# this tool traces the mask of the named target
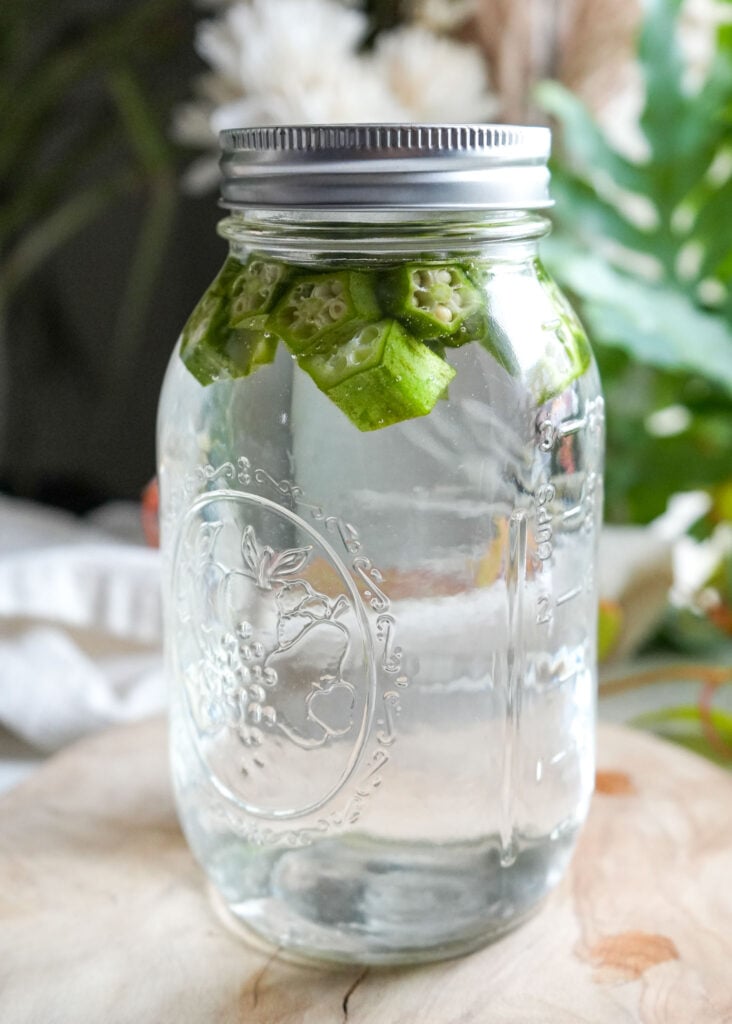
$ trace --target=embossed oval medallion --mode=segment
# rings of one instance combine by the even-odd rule
[[[369,628],[359,596],[347,571],[327,541],[296,514],[264,498],[223,489],[205,494],[191,507],[183,523],[175,561],[175,636],[173,653],[177,675],[185,689],[190,723],[196,748],[218,790],[254,815],[290,819],[317,810],[339,790],[354,769],[367,735],[376,686]]]

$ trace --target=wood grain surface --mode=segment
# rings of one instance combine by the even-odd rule
[[[517,931],[471,957],[430,966],[396,970],[307,968],[249,947],[219,924],[177,825],[168,784],[164,724],[157,720],[98,735],[55,757],[30,780],[0,800],[0,1022],[9,1024],[405,1024],[732,1024],[732,778],[708,763],[640,733],[601,727],[597,794],[569,874],[538,915]]]

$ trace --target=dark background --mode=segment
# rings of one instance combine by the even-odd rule
[[[82,511],[110,498],[136,498],[155,470],[154,436],[157,398],[171,349],[187,314],[223,259],[224,245],[214,232],[218,213],[213,196],[200,200],[180,200],[162,271],[155,275],[154,296],[139,339],[128,361],[121,365],[114,350],[114,324],[121,298],[120,286],[131,258],[141,214],[140,202],[130,199],[83,232],[46,265],[12,305],[7,323],[7,429],[2,455],[1,483],[4,491]]]
[[[170,112],[177,101],[191,97],[191,79],[203,68],[193,49],[193,28],[202,12],[187,2],[73,1],[54,7],[44,2],[8,0],[0,15],[0,73],[4,104],[0,218],[16,215],[17,225],[1,239],[0,488],[7,493],[83,511],[111,498],[136,498],[155,471],[154,435],[157,400],[168,357],[185,318],[224,258],[226,248],[214,229],[221,214],[214,194],[196,197],[182,193],[179,178],[194,155],[170,142]],[[121,173],[129,175],[120,191],[90,211],[81,227],[70,226],[57,243],[53,232],[82,195],[88,196]],[[39,239],[50,251],[18,284],[13,279],[13,267]],[[135,111],[135,95],[144,105]]]

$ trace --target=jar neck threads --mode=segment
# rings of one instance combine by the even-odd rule
[[[419,253],[439,256],[443,253],[472,255],[480,252],[485,256],[522,259],[536,254],[538,240],[549,232],[551,226],[547,217],[533,211],[438,211],[428,212],[402,211],[266,210],[229,213],[218,225],[218,233],[230,242],[233,251],[248,249],[310,260],[322,254],[349,259],[366,256],[376,258]]]

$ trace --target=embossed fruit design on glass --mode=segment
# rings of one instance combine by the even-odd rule
[[[188,320],[170,362],[160,406],[159,455],[173,778],[181,822],[220,911],[251,935],[302,957],[380,964],[436,959],[472,950],[527,918],[564,872],[592,789],[596,608],[594,561],[602,499],[603,405],[592,355],[581,326],[538,260],[539,239],[546,231],[548,130],[482,126],[345,126],[240,130],[222,135],[223,204],[230,210],[220,229],[230,246],[224,265]]]

